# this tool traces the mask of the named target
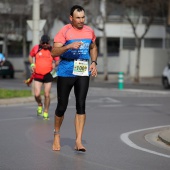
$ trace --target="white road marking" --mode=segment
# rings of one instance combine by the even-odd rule
[[[137,130],[129,132],[128,132],[121,134],[120,139],[121,137],[122,142],[123,142],[129,146],[135,149],[136,149],[146,152],[154,154],[160,156],[168,158],[170,158],[170,155],[163,154],[161,153],[146,149],[147,148],[143,148],[139,146],[134,143],[129,139],[129,135],[135,133],[143,131],[155,129],[167,127],[170,127],[169,125],[165,125],[167,126],[161,126],[149,128]]]
[[[106,98],[100,98],[92,100],[87,100],[87,102],[92,103],[120,103],[120,101],[109,97],[104,97]]]

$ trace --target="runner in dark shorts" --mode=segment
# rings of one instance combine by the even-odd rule
[[[57,66],[59,59],[59,57],[52,57],[51,54],[51,49],[50,40],[49,36],[45,35],[44,34],[41,38],[40,44],[36,45],[32,48],[30,52],[29,58],[30,64],[31,62],[32,77],[30,80],[34,79],[34,93],[35,99],[38,105],[37,110],[37,116],[43,115],[44,119],[48,119],[49,115],[48,113],[50,104],[50,92],[52,84],[53,78],[51,74],[51,73],[56,66]],[[44,88],[44,102],[43,101],[42,103],[41,93],[42,85]],[[43,103],[44,103],[44,109],[43,107]]]
[[[48,74],[44,75],[42,79],[40,78],[36,78],[35,76],[34,80],[40,82],[44,83],[53,82],[53,78],[51,73],[46,73]]]

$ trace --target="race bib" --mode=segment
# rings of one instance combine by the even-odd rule
[[[50,72],[53,78],[57,77],[56,70],[54,69]]]
[[[74,75],[83,76],[89,76],[88,67],[88,61],[74,60],[74,64],[73,73]]]

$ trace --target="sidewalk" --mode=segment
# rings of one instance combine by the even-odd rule
[[[133,79],[133,78],[126,76],[124,76],[124,84],[129,84],[144,85],[158,85],[162,86],[161,77],[147,78],[141,78],[139,83],[135,83]],[[112,83],[118,83],[118,75],[116,74],[109,74],[108,79],[107,81],[104,80],[104,76],[102,74],[98,74],[97,77],[94,78],[93,76],[91,79],[92,81],[97,82]]]
[[[123,82],[124,89],[134,89],[151,90],[163,90],[165,91],[162,85],[161,78],[162,77],[150,78],[142,78],[139,83],[133,82],[135,81],[131,78],[126,76],[124,78],[124,84]],[[96,76],[98,77],[91,77],[90,86],[92,87],[96,87],[113,88],[117,88],[118,90],[118,76],[117,74],[113,74],[108,76],[108,80],[106,81],[104,80],[104,76],[100,74]]]

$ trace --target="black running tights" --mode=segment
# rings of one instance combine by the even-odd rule
[[[62,117],[64,114],[67,108],[69,97],[69,95],[73,86],[74,86],[74,92],[76,100],[76,108],[77,114],[85,114],[85,110],[86,98],[89,86],[89,76],[85,76],[69,77],[60,77],[60,75],[57,79],[57,88],[58,102],[57,107],[55,111],[55,113],[58,117]]]

